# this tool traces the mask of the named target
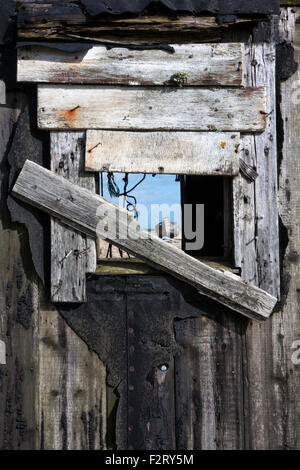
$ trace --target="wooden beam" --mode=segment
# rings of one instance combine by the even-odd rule
[[[171,54],[161,50],[131,50],[124,48],[107,49],[103,46],[95,46],[87,51],[79,52],[66,52],[39,46],[26,46],[18,49],[18,81],[25,82],[104,84],[141,85],[163,85],[167,83],[173,83],[181,73],[183,85],[212,86],[243,86],[243,65],[244,45],[239,43],[231,44],[206,44],[172,45],[175,52]]]
[[[134,274],[143,275],[154,275],[158,274],[161,275],[161,271],[155,269],[148,264],[136,258],[132,259],[103,258],[98,261],[96,272],[97,275],[136,275]],[[216,269],[229,271],[235,274],[239,273],[238,269],[232,267],[229,262],[222,259],[212,258],[204,258],[199,260],[204,263]]]
[[[38,349],[35,359],[35,366],[37,370],[37,395],[36,399],[29,397],[36,407],[38,440],[33,448],[75,450],[101,450],[106,449],[107,415],[107,401],[106,368],[97,355],[65,320],[50,302],[45,298],[47,294],[40,292],[41,299],[38,312],[38,329],[35,339]],[[62,309],[62,304],[58,307]]]
[[[51,298],[52,302],[84,302],[86,299],[86,273],[96,271],[96,251],[95,240],[69,228],[56,219],[51,219]],[[52,132],[50,137],[51,147],[50,149],[51,169],[54,173],[63,177],[91,191],[95,192],[96,188],[96,184],[94,175],[86,175],[84,171],[85,145],[85,132]]]
[[[262,321],[269,317],[277,301],[274,297],[258,288],[250,286],[239,277],[231,273],[214,269],[204,264],[165,242],[156,236],[149,236],[148,232],[142,231],[136,220],[125,210],[107,201],[103,198],[60,177],[48,170],[27,160],[16,182],[12,192],[18,198],[58,218],[64,223],[90,236],[103,238],[154,266],[194,286],[203,294],[250,318]]]
[[[113,87],[64,85],[38,85],[38,126],[43,129],[96,129],[153,130],[184,130],[244,132],[263,131],[265,127],[266,114],[266,93],[265,88],[244,88],[240,89],[224,88],[199,88],[157,87],[153,88]]]
[[[87,131],[86,157],[85,166],[87,171],[102,172],[100,171],[144,173],[223,175],[237,175],[239,171],[239,155],[240,133],[235,133],[157,132],[104,131]]]
[[[249,86],[266,86],[267,96],[266,132],[259,135],[243,135],[242,140],[242,159],[259,174],[256,179],[250,182],[241,176],[235,177],[233,186],[235,254],[236,265],[242,268],[242,274],[244,279],[260,287],[279,298],[280,294],[280,265],[279,252],[278,197],[277,152],[275,67],[276,49],[274,43],[269,44],[252,44],[246,46],[246,55],[245,66]]]
[[[17,18],[18,26],[18,37],[23,38],[61,38],[70,39],[74,34],[89,36],[94,39],[100,36],[104,39],[106,34],[114,34],[116,39],[125,36],[139,37],[147,43],[151,40],[157,43],[158,36],[161,43],[165,35],[173,34],[178,36],[178,31],[182,34],[192,34],[199,40],[221,37],[228,28],[237,26],[251,24],[253,25],[265,17],[258,18],[257,14],[244,18],[233,19],[230,23],[218,24],[215,16],[196,16],[189,14],[179,14],[175,16],[159,15],[149,15],[123,18],[102,16],[91,18],[84,15],[79,6],[74,4],[65,5],[41,4],[33,2],[23,3]]]

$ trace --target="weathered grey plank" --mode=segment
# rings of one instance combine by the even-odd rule
[[[175,325],[176,339],[182,349],[182,353],[175,358],[176,419],[177,423],[176,434],[177,450],[234,450],[243,449],[244,445],[244,413],[242,388],[243,380],[241,345],[241,323],[221,307],[207,315],[203,315],[199,318],[189,318],[185,320],[176,320]]]
[[[252,86],[266,86],[267,94],[267,106],[266,129],[263,134],[254,136],[255,144],[255,168],[258,174],[255,184],[255,206],[256,228],[256,256],[258,268],[258,286],[267,291],[276,297],[280,297],[279,235],[278,192],[277,151],[276,106],[276,73],[275,68],[276,48],[274,43],[270,44],[264,44],[252,45],[250,54],[252,64],[258,64],[253,66],[252,70]]]
[[[176,52],[169,54],[162,50],[139,50],[135,51],[122,48],[107,49],[103,46],[95,46],[88,51],[72,53],[36,46],[28,46],[18,49],[18,81],[24,82],[53,83],[115,84],[128,85],[163,85],[167,83],[173,83],[181,76],[183,85],[220,86],[243,86],[243,55],[244,45],[239,43],[231,44],[205,44],[171,45]]]
[[[59,220],[51,219],[51,297],[53,302],[80,302],[85,301],[86,297],[85,289],[86,283],[86,273],[96,271],[96,249],[94,240],[65,226]],[[62,176],[75,183],[92,191],[95,191],[95,179],[93,175],[87,176],[84,172],[85,138],[85,134],[73,132],[65,133],[51,133],[51,170],[57,174]]]
[[[119,246],[127,251],[185,281],[196,287],[202,293],[251,318],[263,321],[270,315],[276,303],[276,299],[260,289],[250,286],[239,277],[229,272],[216,270],[204,264],[165,242],[159,238],[142,231],[136,220],[126,211],[87,190],[76,185],[27,160],[13,188],[13,194],[19,198],[43,210],[72,227],[94,237],[101,237]]]
[[[19,11],[18,20],[18,28],[21,32],[34,30],[38,28],[44,28],[49,35],[47,29],[53,30],[55,26],[60,26],[62,30],[69,31],[68,25],[72,25],[74,30],[79,26],[97,30],[103,28],[104,31],[111,29],[118,31],[138,29],[147,32],[156,28],[157,32],[172,30],[179,31],[186,31],[200,30],[205,27],[210,29],[219,26],[215,20],[215,16],[202,16],[201,13],[229,15],[228,23],[234,23],[236,13],[249,16],[252,21],[258,21],[257,15],[264,15],[278,12],[279,6],[278,1],[274,6],[274,0],[270,0],[263,2],[256,0],[238,1],[229,3],[225,1],[211,3],[211,1],[203,2],[198,7],[197,2],[193,4],[176,4],[171,10],[186,12],[186,15],[168,15],[163,16],[157,15],[138,15],[128,18],[123,14],[121,18],[113,19],[120,13],[140,13],[151,2],[140,4],[131,4],[117,3],[115,7],[109,3],[104,6],[97,5],[97,0],[93,3],[89,0],[87,6],[84,0],[80,6],[71,1],[49,1],[45,4],[39,1],[24,0],[22,4],[23,8]],[[191,12],[197,14],[197,16],[191,16]],[[96,13],[91,15],[93,9]],[[108,13],[108,17],[104,13]]]
[[[0,188],[1,194],[0,219],[0,340],[5,351],[4,361],[0,361],[0,449],[5,450],[27,450],[35,448],[36,438],[36,417],[37,413],[35,395],[38,378],[37,367],[37,343],[38,299],[38,279],[30,259],[27,255],[30,251],[25,227],[11,223],[6,204],[8,181],[8,173],[7,154],[14,136],[15,125],[18,120],[24,101],[19,93],[13,93],[13,99],[15,108],[1,107],[0,112]],[[28,142],[24,141],[23,146]]]
[[[252,183],[241,176],[234,179],[235,258],[237,266],[242,267],[242,276],[249,282],[261,287],[273,295],[279,297],[280,292],[278,211],[277,154],[275,76],[275,44],[252,44],[246,47],[246,57],[245,61],[248,78],[248,85],[257,86],[266,86],[268,100],[266,121],[267,125],[266,130],[263,134],[251,136],[243,136],[242,141],[242,156],[244,161],[259,175]]]
[[[163,130],[244,131],[263,131],[265,127],[266,97],[266,92],[264,88],[244,88],[240,89],[224,88],[188,88],[184,89],[174,88],[144,88],[122,87],[80,86],[38,85],[38,124],[41,129],[110,129]]]
[[[234,256],[235,266],[241,268],[242,277],[253,285],[257,285],[257,268],[255,244],[256,239],[255,200],[255,187],[254,182],[247,181],[241,174],[233,179],[233,214]],[[245,134],[241,136],[241,157],[245,163],[251,168],[255,168],[255,149],[254,136]],[[250,45],[245,45],[245,53],[244,64],[246,76],[246,85],[250,86],[252,82],[252,59],[250,51]]]
[[[162,364],[154,368],[151,372],[151,380],[153,388],[151,396],[151,400],[149,404],[149,415],[145,431],[145,448],[150,451],[157,450],[176,450],[176,440],[175,436],[176,432],[175,407],[174,372],[174,360],[166,364]]]
[[[235,224],[235,250],[237,264],[241,267],[242,276],[251,284],[261,286],[278,297],[280,277],[279,271],[277,187],[276,121],[274,44],[252,44],[246,47],[245,70],[247,70],[247,86],[266,85],[268,97],[267,118],[267,125],[266,132],[259,137],[246,135],[242,139],[242,159],[259,174],[256,180],[251,182],[241,176],[234,178]],[[274,443],[282,422],[277,413],[277,418],[273,418],[275,402],[270,377],[274,352],[278,346],[277,340],[273,343],[272,323],[276,322],[277,314],[262,328],[257,328],[255,324],[249,324],[244,337],[243,346],[244,369],[245,447],[251,449],[263,449],[278,448]]]
[[[48,450],[101,450],[106,448],[106,369],[96,354],[90,351],[88,347],[67,324],[52,305],[47,303],[44,292],[41,296],[39,319],[38,350],[39,357],[38,366],[38,386],[39,434],[38,448]]]
[[[174,16],[152,15],[141,15],[129,18],[108,17],[100,15],[92,21],[84,16],[80,8],[73,3],[70,8],[56,8],[52,6],[31,2],[27,5],[24,5],[18,16],[18,36],[22,38],[61,38],[68,40],[77,36],[82,37],[87,36],[94,41],[100,37],[103,41],[108,40],[108,34],[115,34],[114,40],[117,44],[124,41],[130,44],[136,43],[137,34],[139,42],[145,44],[161,42],[172,43],[182,39],[183,34],[189,36],[188,42],[191,42],[191,34],[196,42],[204,41],[211,42],[215,40],[222,39],[222,35],[231,27],[235,28],[241,24],[248,25],[257,23],[257,15],[237,19],[231,22],[218,24],[214,16],[204,16],[178,15]],[[173,42],[166,38],[166,34],[174,36]]]
[[[298,398],[300,379],[299,352],[300,325],[299,306],[300,267],[299,263],[300,245],[300,209],[299,178],[300,172],[298,152],[300,135],[299,120],[299,94],[300,70],[281,85],[281,105],[283,132],[284,137],[279,178],[279,208],[282,221],[282,271],[281,275],[282,285],[282,297],[281,309],[273,315],[270,321],[258,328],[256,324],[250,323],[245,334],[244,365],[245,375],[244,379],[245,413],[247,420],[245,446],[252,449],[300,449],[300,424],[298,418],[300,411],[300,406]],[[300,62],[300,24],[295,26],[296,12],[291,7],[282,11],[281,19],[280,38],[292,40],[294,37],[295,61]]]
[[[194,174],[213,175],[237,175],[239,171],[239,157],[240,135],[236,133],[213,133],[177,132],[143,132],[109,131],[87,131],[85,170],[90,171],[131,172],[136,173]]]

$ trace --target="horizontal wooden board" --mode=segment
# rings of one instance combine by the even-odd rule
[[[214,16],[192,16],[188,15],[164,16],[155,15],[113,19],[99,17],[87,23],[86,18],[72,23],[70,19],[59,21],[54,17],[45,23],[37,10],[36,23],[18,23],[18,38],[25,40],[35,40],[44,39],[71,41],[86,40],[104,45],[115,46],[119,47],[121,44],[132,49],[132,45],[154,45],[154,48],[162,48],[161,45],[176,43],[210,43],[222,41],[229,30],[240,31],[241,27],[249,29],[255,26],[259,20],[257,15],[236,18],[232,17],[229,22],[217,22]]]
[[[87,171],[97,171],[145,173],[186,174],[219,175],[237,175],[239,171],[239,151],[240,133],[188,132],[146,132],[112,131],[92,130],[87,132],[86,157],[85,166]]]
[[[24,82],[112,84],[133,85],[162,85],[173,82],[180,73],[184,85],[212,86],[216,85],[227,86],[243,86],[243,59],[244,45],[239,43],[231,44],[206,44],[172,45],[175,52],[171,54],[161,50],[131,50],[124,48],[107,49],[103,46],[95,46],[88,51],[76,52],[65,52],[46,47],[34,46],[21,47],[18,51],[18,81]]]
[[[89,235],[102,238],[114,244],[154,266],[194,286],[203,294],[214,299],[240,313],[248,317],[262,321],[269,317],[277,301],[274,297],[258,288],[250,286],[239,277],[226,271],[217,270],[208,266],[162,240],[156,236],[142,230],[137,221],[125,210],[88,190],[77,185],[32,162],[27,160],[13,188],[13,194],[22,200],[45,211],[70,226]]]
[[[264,87],[258,88],[195,88],[153,87],[149,88],[87,86],[73,85],[39,85],[38,92],[38,126],[43,129],[79,129],[184,130],[246,132],[263,131],[265,127],[266,113],[266,91]]]

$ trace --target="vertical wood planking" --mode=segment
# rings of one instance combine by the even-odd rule
[[[256,170],[258,176],[255,181],[250,181],[241,175],[235,178],[233,182],[235,254],[235,264],[241,268],[243,279],[260,287],[278,298],[280,294],[279,251],[278,207],[277,158],[275,75],[275,43],[246,45],[246,56],[245,65],[247,70],[248,80],[247,85],[258,86],[265,85],[267,90],[267,104],[266,129],[264,133],[259,135],[245,135],[242,139],[242,159],[250,166]]]
[[[149,403],[149,413],[148,420],[145,431],[145,450],[175,450],[176,448],[175,434],[176,430],[175,415],[174,411],[175,409],[174,371],[174,360],[170,360],[167,366],[163,364],[153,368],[151,375],[153,389]],[[162,370],[163,366],[167,367],[167,370]]]
[[[11,224],[5,201],[8,187],[8,172],[7,157],[13,138],[14,127],[18,120],[23,105],[23,98],[19,94],[13,93],[15,109],[3,106],[0,111],[0,185],[1,195],[0,220],[0,339],[5,345],[5,363],[0,364],[0,450],[27,450],[35,448],[36,436],[36,407],[35,398],[36,384],[38,379],[37,368],[37,346],[38,296],[38,280],[28,253],[29,249],[27,234],[25,228]],[[22,145],[27,144],[26,139]]]
[[[277,347],[273,349],[274,353],[273,375],[277,379],[274,387],[276,416],[281,417],[281,424],[277,429],[274,446],[287,449],[300,449],[300,422],[296,417],[300,416],[299,390],[300,378],[299,352],[300,328],[299,302],[300,270],[299,258],[300,254],[300,172],[299,152],[300,130],[300,72],[298,64],[298,70],[291,78],[281,84],[281,109],[284,128],[283,157],[280,170],[279,187],[280,215],[290,241],[283,262],[283,278],[282,292],[285,299],[289,275],[290,281],[289,290],[285,304],[279,315],[273,319],[273,327],[272,338]],[[300,65],[300,8],[282,8],[282,19],[287,28],[280,29],[283,39],[293,41],[293,46],[295,50],[295,61]],[[282,384],[280,388],[276,387],[278,382]],[[286,37],[283,37],[283,31],[287,32]]]
[[[66,227],[57,220],[53,219],[51,221],[51,297],[53,302],[84,302],[86,299],[85,289],[86,283],[86,273],[96,271],[96,249],[94,240]],[[56,173],[81,186],[95,192],[95,175],[84,175],[85,141],[85,133],[81,132],[57,133],[53,132],[51,135],[51,170]]]
[[[255,136],[254,141],[255,148],[254,161],[258,176],[254,184],[255,188],[255,245],[257,268],[257,276],[256,283],[273,294],[279,297],[280,274],[279,269],[279,237],[278,228],[277,173],[276,120],[275,84],[274,43],[272,44],[254,44],[250,46],[250,59],[252,64],[251,83],[266,83],[268,92],[268,111],[266,132],[261,136]],[[278,338],[274,338],[272,320],[262,328],[250,323],[244,339],[244,370],[247,371],[244,380],[246,427],[246,448],[257,449],[274,448],[275,428],[279,429],[282,423],[282,416],[274,417],[274,388],[276,380],[273,379],[274,354],[273,347],[278,348]]]
[[[255,247],[255,195],[254,182],[249,182],[241,174],[233,179],[233,194],[234,238],[234,251],[235,265],[240,268],[243,279],[256,285],[257,281],[257,269]],[[254,136],[250,135],[241,135],[241,157],[249,166],[254,167]],[[251,59],[249,46],[245,46],[245,58],[244,62],[247,79],[247,87],[251,82]]]
[[[128,276],[126,280],[127,336],[128,351],[127,356],[127,427],[128,431],[127,438],[128,449],[145,450],[176,450],[175,435],[175,401],[174,378],[174,360],[170,351],[170,344],[172,340],[169,335],[169,330],[166,326],[170,320],[169,288],[173,294],[173,308],[178,308],[176,293],[168,283],[167,278],[151,276],[144,278],[140,276]],[[162,308],[165,317],[158,318],[158,303]]]
[[[67,324],[57,311],[42,298],[40,309],[39,332],[39,408],[39,439],[38,448],[49,450],[102,450],[106,448],[106,372],[104,366],[96,354],[90,351],[86,345]]]
[[[242,449],[244,444],[243,427],[244,423],[243,417],[242,371],[241,348],[241,327],[243,323],[235,320],[229,313],[219,311],[209,317],[203,316],[197,319],[193,318],[175,322],[176,339],[182,348],[182,354],[176,357],[175,364],[176,412],[176,427],[177,449],[221,450]]]
[[[276,107],[276,72],[275,68],[276,52],[276,46],[274,42],[255,45],[251,46],[252,80],[253,86],[265,85],[267,90],[267,105],[266,128],[263,134],[254,136],[255,146],[255,156],[256,160],[255,165],[258,177],[255,181],[255,206],[256,228],[256,252],[258,271],[258,286],[275,296],[279,298],[280,294],[279,242],[278,209],[278,193],[277,148]]]
[[[281,85],[281,101],[282,123],[284,132],[283,153],[279,178],[279,201],[280,215],[285,226],[282,231],[282,249],[284,254],[285,244],[288,243],[282,267],[282,308],[264,325],[260,326],[250,323],[245,338],[244,368],[245,372],[244,383],[247,422],[246,427],[246,447],[253,449],[298,449],[300,445],[300,428],[299,421],[300,407],[297,397],[299,393],[300,371],[293,355],[297,350],[296,341],[300,339],[299,300],[300,270],[299,271],[300,239],[299,221],[300,217],[299,194],[300,183],[299,178],[300,171],[298,154],[299,140],[299,89],[300,75],[299,71]],[[281,39],[291,40],[295,37],[295,60],[300,63],[300,25],[295,26],[296,13],[292,8],[282,9],[280,24]]]

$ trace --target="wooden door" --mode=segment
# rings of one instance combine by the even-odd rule
[[[117,414],[115,429],[108,429],[109,446],[116,446],[120,449],[147,449],[152,450],[238,448],[243,447],[243,398],[240,392],[242,388],[242,335],[248,321],[237,317],[231,311],[208,299],[199,295],[195,289],[169,276],[153,275],[100,276],[94,275],[87,281],[87,303],[74,306],[60,304],[59,311],[70,326],[107,365],[107,379],[111,394],[115,396]]]

